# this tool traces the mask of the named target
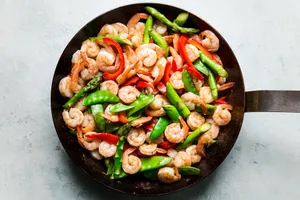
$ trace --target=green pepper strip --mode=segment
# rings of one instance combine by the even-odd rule
[[[187,166],[180,166],[182,167],[178,167],[178,172],[182,175],[200,175],[200,169],[196,168],[197,167]]]
[[[213,73],[209,70],[209,75],[208,80],[210,87],[212,96],[214,100],[218,98],[218,92],[217,83]]]
[[[199,29],[189,28],[182,27],[178,25],[177,24],[172,22],[164,16],[164,15],[154,8],[146,5],[145,10],[148,12],[154,17],[161,21],[161,22],[165,24],[174,31],[188,34],[198,33],[199,31]]]
[[[154,140],[160,137],[161,135],[164,131],[168,125],[169,123],[169,119],[165,117],[160,117],[159,119],[152,130],[149,137],[150,140]]]
[[[150,41],[149,30],[152,29],[153,23],[153,19],[151,15],[149,15],[145,24],[144,34],[143,41],[144,44],[148,44]]]
[[[100,114],[104,113],[104,108],[102,104],[96,104],[91,106],[91,110],[96,123],[97,128],[97,132],[105,132],[105,118],[100,115]]]
[[[106,176],[107,174],[108,176],[112,174],[113,172],[113,165],[112,161],[108,158],[104,158],[106,159],[104,161],[107,168]]]
[[[129,111],[127,116],[130,116],[136,112],[147,106],[155,100],[155,99],[154,95],[151,95],[147,96],[149,95],[140,94],[140,95],[137,100],[136,100],[132,103],[129,105],[134,107],[133,109]]]
[[[121,174],[122,164],[122,158],[123,150],[125,142],[125,139],[123,135],[119,140],[116,146],[116,152],[114,160],[114,165],[113,172],[114,170],[114,175],[118,175],[117,176]]]
[[[209,76],[209,72],[208,69],[203,63],[200,59],[197,59],[193,64],[195,68],[203,74],[206,74],[204,75]]]
[[[190,110],[188,108],[181,99],[176,92],[170,83],[168,82],[166,86],[166,90],[167,96],[171,103],[172,104],[176,107],[179,112],[183,117],[183,118],[187,118],[190,113]]]
[[[172,105],[163,105],[163,108],[170,119],[175,123],[179,123],[179,117],[180,115],[176,108]]]
[[[163,49],[165,53],[166,58],[167,57],[169,53],[169,47],[166,41],[165,40],[160,34],[153,30],[149,30],[151,31],[149,32],[151,37],[155,43]]]
[[[187,147],[195,141],[196,141],[199,136],[201,136],[201,135],[209,130],[211,126],[210,123],[205,123],[199,127],[188,136],[183,143],[179,144],[176,148],[176,150],[180,150],[185,148]]]
[[[85,99],[83,103],[84,106],[87,106],[95,104],[104,103],[115,103],[119,102],[119,98],[117,96],[106,90],[98,90],[88,95]]]
[[[183,26],[187,20],[189,16],[189,13],[185,12],[182,13],[181,12],[173,22],[174,23],[178,25],[179,26]]]
[[[110,108],[110,112],[115,113],[125,111],[133,108],[135,106],[125,105],[121,103],[118,103],[114,105]]]
[[[158,175],[158,170],[151,170],[143,172],[143,176],[148,179],[151,180],[155,181],[158,180],[157,173]]]
[[[99,86],[99,84],[102,79],[102,73],[98,73],[92,80],[88,82],[86,86],[84,87],[70,99],[62,106],[66,109],[67,109],[71,107],[85,95],[89,92],[95,89]]]
[[[186,69],[183,69],[182,74],[182,80],[184,84],[184,86],[188,92],[191,92],[197,95],[199,94],[198,90],[196,88],[195,84],[193,82],[192,78]]]
[[[123,123],[116,123],[108,122],[107,124],[106,122],[105,128],[105,132],[110,133],[117,131],[123,126]]]
[[[126,123],[128,124],[124,124],[118,131],[117,134],[119,137],[123,137],[121,136],[127,137],[127,135],[129,132],[131,128],[130,124]]]
[[[89,40],[93,41],[93,42],[97,40],[102,40],[104,38],[109,38],[114,40],[120,44],[132,46],[133,45],[131,41],[127,39],[125,39],[121,37],[118,35],[116,36],[107,36],[103,37],[105,36],[90,37]]]
[[[146,108],[144,108],[136,112],[127,118],[127,121],[130,122],[131,122],[141,117],[143,113]]]
[[[213,61],[203,53],[204,52],[199,51],[200,58],[203,63],[213,71],[221,77],[227,77],[228,75],[227,71],[220,65]]]
[[[206,108],[207,110],[206,115],[212,115],[214,112],[216,108],[216,106],[215,105],[207,104],[206,104]],[[203,112],[200,106],[196,106],[195,112],[196,111],[200,113],[203,114]]]

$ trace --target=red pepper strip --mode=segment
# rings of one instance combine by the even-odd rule
[[[153,85],[147,82],[143,81],[139,81],[136,85],[136,88],[141,89],[148,88],[149,87],[154,91],[155,90]]]
[[[216,75],[215,76],[216,81],[218,81],[220,78],[220,76]]]
[[[201,73],[197,70],[194,68],[189,67],[191,66],[186,66],[186,70],[188,71],[197,78],[201,80],[202,78],[203,80],[203,77]]]
[[[176,144],[177,143],[172,143],[168,141],[163,141],[165,142],[162,142],[159,146],[164,149],[166,150],[171,148],[175,146]]]
[[[127,142],[125,142],[123,150],[124,153],[127,149],[133,147]]]
[[[194,45],[196,47],[207,56],[212,60],[217,63],[218,63],[214,56],[209,52],[208,53],[207,49],[202,46],[198,41],[194,40],[188,40],[188,43]]]
[[[107,44],[115,47],[116,48],[119,55],[120,60],[120,64],[119,68],[115,73],[111,74],[107,72],[104,72],[103,75],[104,79],[114,80],[124,71],[125,65],[125,61],[123,52],[121,47],[117,42],[110,38],[103,38],[103,41]]]
[[[187,43],[187,37],[184,35],[182,35],[179,40],[179,50],[180,54],[190,69],[195,69],[197,71],[193,65],[193,64],[189,59],[188,55],[186,51],[185,46]],[[197,75],[200,80],[202,80],[204,79],[204,77],[199,71],[199,75],[198,73]]]
[[[144,128],[148,131],[152,131],[153,127],[154,127],[153,124],[148,124],[144,125]]]
[[[125,112],[119,112],[118,115],[119,116],[119,120],[123,123],[127,123],[127,117]]]
[[[166,94],[166,87],[164,83],[162,82],[160,82],[157,86],[157,88],[159,91],[160,92],[164,95]]]
[[[224,97],[226,96],[222,97],[218,99],[214,100],[214,104],[227,104],[226,100],[225,102],[226,97]]]
[[[140,78],[136,76],[133,77],[128,80],[128,81],[123,84],[123,86],[134,85]]]
[[[177,64],[175,60],[173,58],[172,65],[170,73],[170,76],[177,71]]]
[[[119,137],[115,135],[108,133],[101,133],[89,132],[85,134],[85,137],[93,139],[100,139],[112,144],[116,145],[118,143]]]
[[[172,66],[170,62],[167,62],[165,69],[163,78],[163,82],[166,84],[168,82],[169,82],[171,68]],[[174,59],[173,62],[175,62]]]

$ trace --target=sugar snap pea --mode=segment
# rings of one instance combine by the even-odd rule
[[[94,105],[92,104],[107,103],[115,103],[119,102],[119,98],[117,96],[106,90],[98,90],[88,95],[84,100],[83,105],[85,106]]]
[[[179,117],[180,115],[176,108],[172,105],[163,105],[163,108],[170,119],[175,123],[179,123]]]
[[[183,69],[182,74],[182,80],[184,84],[185,89],[189,92],[191,92],[197,95],[199,94],[198,90],[196,88],[195,84],[193,82],[192,78],[186,69]]]

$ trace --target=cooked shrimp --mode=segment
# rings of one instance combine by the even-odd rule
[[[108,80],[103,82],[100,84],[100,90],[106,90],[110,92],[115,95],[119,94],[118,93],[119,87],[117,83],[112,80]]]
[[[68,112],[68,110],[64,110],[62,114],[64,122],[65,122],[68,127],[73,128],[77,127],[77,126],[81,125],[84,119],[84,115],[83,114],[80,110],[75,108],[71,108]]]
[[[195,46],[190,44],[186,44],[185,48],[188,55],[188,57],[191,62],[193,62],[199,58],[199,51]]]
[[[142,166],[141,160],[138,157],[133,155],[128,155],[132,153],[137,149],[135,148],[129,148],[123,153],[122,158],[122,168],[125,172],[129,174],[133,174],[138,173]]]
[[[142,74],[137,73],[137,76],[142,79],[148,82],[151,82],[152,84],[153,80],[150,76],[149,76]]]
[[[205,86],[201,88],[199,93],[201,98],[202,98],[205,103],[210,103],[214,101],[214,100],[212,96],[211,91],[209,86]]]
[[[125,38],[124,39],[128,37],[128,30],[127,26],[123,24],[118,22],[119,23],[116,23],[112,24],[112,26],[117,32],[117,36],[118,34],[121,38]]]
[[[174,159],[174,164],[176,167],[187,166],[191,166],[192,162],[191,161],[191,157],[187,152],[183,151],[179,151],[176,155]]]
[[[100,155],[101,155],[106,158],[114,156],[116,152],[116,145],[108,143],[109,142],[103,141],[102,141],[99,146],[99,150],[98,148]]]
[[[100,50],[100,48],[97,43],[90,40],[87,40],[83,42],[81,47],[81,51],[86,52],[87,56],[91,58],[96,57],[98,54]]]
[[[222,85],[226,82],[226,78],[224,77],[219,77],[218,81],[217,79],[217,84]]]
[[[164,53],[164,51],[162,48],[157,45],[153,43],[149,43],[151,44],[143,44],[138,47],[135,52],[136,52],[137,58],[142,61],[142,62],[146,67],[150,67],[154,65],[158,59],[162,57]]]
[[[106,72],[113,73],[117,71],[119,67],[118,63],[118,59],[116,59],[116,54],[112,48],[112,47],[100,41],[100,44],[105,47],[103,49],[102,47],[96,58],[96,62],[98,67],[102,72]],[[115,64],[115,65],[112,64],[116,63]],[[98,41],[97,39],[96,41]],[[117,58],[119,58],[118,56]]]
[[[164,168],[160,168],[158,172],[157,176],[160,181],[164,183],[172,183],[180,180],[181,179],[181,175],[178,173],[178,169],[177,168],[167,167],[162,167]]]
[[[204,83],[204,80],[201,80],[197,78],[192,75],[192,80],[197,90],[200,91],[200,90]]]
[[[76,93],[81,89],[82,89],[82,87],[79,82],[80,78],[79,80],[79,74],[82,70],[86,64],[87,63],[81,60],[80,62],[76,62],[72,68],[71,73],[71,80],[70,87],[73,92]]]
[[[134,32],[131,32],[130,36],[129,34],[129,39],[130,39],[133,45],[133,46],[137,48],[138,47],[142,44],[143,39],[143,35],[145,26],[145,24],[140,22],[138,23],[137,24]]]
[[[170,103],[166,97],[163,95],[159,94],[155,96],[155,100],[150,104],[149,103],[149,108],[151,109],[148,109],[144,112],[148,115],[155,117],[157,117],[165,115],[165,112],[163,108],[162,107],[163,105],[167,105],[170,104]]]
[[[150,156],[155,154],[157,150],[157,144],[141,144],[143,145],[139,146],[139,150],[143,155],[147,155]]]
[[[190,36],[190,39],[197,41],[197,42],[201,43],[201,39],[199,35],[195,34],[194,34]]]
[[[211,31],[210,30],[206,30],[200,33],[201,44],[210,52],[216,52],[219,48],[220,44],[219,46],[219,40],[215,34]]]
[[[84,106],[83,104],[85,97],[82,98],[71,107],[76,108],[83,112],[84,111],[87,109],[87,106]]]
[[[167,140],[173,143],[179,143],[183,141],[188,134],[189,127],[188,126],[185,122],[183,118],[181,117],[179,117],[180,123],[173,123],[167,126],[167,127],[164,132],[165,136]],[[182,127],[181,129],[180,124],[181,122]]]
[[[207,133],[205,133],[199,138],[196,149],[198,154],[202,155],[200,156],[205,156],[205,146],[211,144],[213,140],[211,136],[211,135],[206,132]]]
[[[225,104],[220,104],[222,105],[218,105],[212,116],[213,120],[215,121],[217,125],[222,126],[224,126],[228,124],[231,120],[231,113],[227,110],[230,109],[230,106]]]
[[[182,72],[176,71],[176,72],[172,74],[169,80],[171,85],[172,85],[174,89],[182,89],[184,88],[184,84],[182,80]]]
[[[135,52],[129,45],[125,45],[123,48],[124,53],[126,56],[128,60],[131,64],[137,62],[138,58],[137,60],[137,56]]]
[[[222,91],[232,88],[235,84],[235,82],[230,82],[220,85],[218,85],[218,91]]]
[[[92,157],[97,160],[101,160],[103,157],[104,156],[100,155],[99,151],[95,150],[94,151],[90,151]]]
[[[176,156],[178,152],[174,149],[170,148],[169,150],[168,148],[167,154],[168,156],[174,159]]]
[[[158,139],[153,140],[149,140],[151,139],[149,138],[151,133],[151,131],[148,131],[146,135],[146,139],[147,137],[146,141],[150,144],[159,144],[163,142],[164,140],[164,134],[160,134],[162,135],[157,138]]]
[[[133,63],[126,67],[124,71],[117,77],[116,81],[117,81],[119,85],[123,84],[127,79],[129,74],[137,64],[137,62],[135,63]],[[135,75],[135,72],[134,73]]]
[[[140,93],[140,91],[134,87],[132,86],[125,86],[121,88],[120,87],[118,94],[119,97],[121,101],[127,104],[129,104],[133,102],[139,97]]]
[[[177,69],[181,69],[183,66],[183,61],[181,57],[174,48],[170,47],[169,49],[172,56],[177,65]]]
[[[101,114],[101,116],[108,120],[112,122],[118,122],[119,120],[119,118],[118,113],[114,114],[110,112],[110,108],[114,105],[113,104],[109,104],[106,108],[104,114]]]
[[[181,98],[183,101],[187,106],[190,110],[195,110],[196,103],[197,105],[198,103],[205,114],[206,112],[206,105],[204,101],[203,101],[201,97],[191,92],[186,92],[188,93],[184,93],[181,97]]]
[[[130,123],[131,125],[131,126],[135,127],[139,127],[148,122],[152,120],[152,116],[148,116],[146,117],[141,117],[135,120]]]
[[[190,112],[192,113],[188,116],[187,121],[187,123],[192,130],[196,130],[199,127],[205,122],[205,119],[202,115],[197,112]]]
[[[83,134],[84,133],[95,131],[94,130],[96,126],[96,123],[95,123],[93,115],[86,111],[84,114],[84,118],[82,123],[81,125]]]
[[[209,118],[205,121],[211,124],[211,126],[209,130],[206,132],[211,135],[212,139],[214,139],[218,137],[219,132],[220,128],[212,118]]]
[[[73,90],[72,92],[70,85],[71,87],[71,78],[68,76],[64,77],[64,78],[60,80],[59,85],[59,90],[62,96],[65,97],[71,98],[73,95]]]
[[[223,64],[221,58],[215,53],[213,54],[211,54],[217,63],[223,66]]]
[[[133,15],[129,21],[128,21],[127,25],[129,32],[134,32],[136,27],[136,26],[141,19],[146,19],[148,18],[148,14],[142,13],[138,13],[134,15]]]
[[[155,20],[153,25],[153,29],[158,33],[163,36],[167,35],[168,31],[167,33],[167,26],[159,21],[160,20]]]
[[[186,152],[191,158],[191,160],[192,164],[200,162],[201,158],[202,157],[198,154],[197,150],[197,146],[196,145],[192,145],[186,148]]]
[[[82,53],[85,53],[83,51],[79,50],[77,50],[72,56],[71,63],[72,61],[72,64],[81,62],[82,60]]]
[[[163,77],[165,69],[167,62],[167,60],[163,57],[159,59],[153,68],[152,72],[151,73],[154,78],[155,78],[152,84],[155,85],[156,85],[160,82]]]
[[[88,139],[84,137],[83,137],[81,128],[80,127],[76,127],[77,137],[78,143],[84,148],[90,151],[94,151],[95,150],[99,147],[100,141],[101,140],[94,140]]]
[[[83,80],[91,80],[98,72],[98,68],[95,60],[91,59],[92,58],[87,58],[87,56],[85,53],[84,60],[86,60],[86,64],[80,73],[81,76]]]
[[[145,141],[146,140],[146,136],[145,131],[141,128],[132,128],[129,132],[127,138],[128,143],[132,146],[137,147],[141,146]]]
[[[118,32],[115,28],[115,27],[109,24],[105,24],[100,30],[98,34],[98,36],[117,36],[118,34]]]

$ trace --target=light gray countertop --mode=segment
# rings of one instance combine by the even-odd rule
[[[14,200],[21,199],[114,199],[121,198],[125,200],[130,197],[112,191],[96,183],[79,170],[67,156],[56,135],[51,116],[49,99],[52,78],[58,59],[66,45],[75,33],[92,18],[119,5],[136,2],[128,0],[101,1],[97,0],[83,1],[66,0],[62,1],[34,0],[1,0],[0,5],[0,78],[0,129],[1,133],[0,148],[0,199]],[[300,90],[300,65],[299,61],[300,43],[300,2],[296,0],[275,1],[271,0],[253,0],[249,1],[229,0],[198,0],[166,0],[162,2],[184,8],[200,16],[216,28],[233,48],[242,69],[247,90],[264,89]],[[300,131],[299,114],[272,113],[247,113],[245,117],[241,133],[231,153],[219,168],[203,182],[182,192],[169,196],[160,197],[155,199],[178,199],[233,200],[300,199]]]

